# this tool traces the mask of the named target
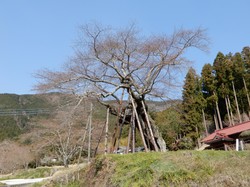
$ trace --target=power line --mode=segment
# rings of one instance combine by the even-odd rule
[[[0,109],[0,116],[20,116],[33,115],[50,114],[51,112],[51,110],[50,109],[42,108],[37,108],[33,109]]]

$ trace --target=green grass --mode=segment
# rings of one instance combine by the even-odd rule
[[[250,177],[249,179],[250,168],[248,164],[250,161],[250,152],[246,151],[242,152],[208,151],[176,151],[178,152],[155,153],[156,152],[146,153],[139,153],[123,155],[100,155],[86,168],[82,169],[79,174],[75,173],[68,173],[67,183],[64,175],[51,182],[45,184],[49,187],[55,187],[59,186],[68,187],[89,186],[128,187],[144,187],[173,186],[227,186],[231,187],[238,186],[250,186]],[[27,178],[46,177],[50,175],[52,171],[48,168],[36,168],[38,169],[29,170],[17,173],[11,178]],[[40,183],[34,184],[35,187],[43,186],[45,183]],[[76,176],[80,176],[78,181]]]
[[[155,153],[140,153],[124,155],[109,155],[106,157],[102,156],[98,158],[94,164],[95,169],[95,182],[102,183],[103,178],[108,177],[106,186],[140,187],[147,186],[193,186],[194,184],[200,186],[229,186],[242,185],[246,184],[250,185],[249,173],[250,169],[246,163],[250,162],[250,152],[236,152],[214,151],[204,151],[200,152],[196,151],[177,151],[179,152]]]

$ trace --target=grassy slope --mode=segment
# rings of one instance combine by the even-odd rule
[[[86,186],[97,187],[121,187],[143,187],[176,186],[194,186],[201,187],[205,186],[209,187],[214,186],[218,187],[223,186],[231,187],[240,186],[250,186],[250,180],[249,175],[250,169],[248,165],[250,161],[250,152],[237,152],[213,151],[182,151],[162,153],[140,153],[124,155],[103,155],[99,156],[88,166],[78,170],[66,169],[58,175],[55,175],[50,181],[35,184],[34,186],[39,187],[41,186],[52,187],[62,186],[67,187],[82,187]],[[42,169],[42,173],[48,173],[48,170],[44,171]],[[39,175],[39,177],[45,177],[46,175]],[[35,171],[29,170],[33,174]],[[30,175],[26,173],[25,177]]]
[[[82,185],[91,186],[122,186],[126,187],[135,186],[214,186],[250,186],[250,180],[249,175],[250,169],[247,163],[250,162],[250,152],[235,152],[213,151],[204,151],[200,152],[196,151],[177,151],[179,152],[155,153],[142,153],[123,155],[115,155],[101,156],[96,159],[88,169],[87,173],[85,175],[85,181],[82,182]]]

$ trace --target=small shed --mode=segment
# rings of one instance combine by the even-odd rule
[[[209,145],[208,149],[209,148],[214,149],[221,149],[228,150],[230,149],[243,150],[244,148],[243,142],[247,142],[250,141],[250,134],[245,132],[249,132],[250,128],[250,121],[248,121],[232,126],[226,128],[214,131],[214,132],[203,139],[202,142]],[[241,135],[244,134],[244,136]]]

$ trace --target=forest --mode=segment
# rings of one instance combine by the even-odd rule
[[[184,82],[182,97],[182,103],[174,107],[160,113],[156,114],[156,119],[163,132],[163,136],[167,141],[168,149],[192,149],[199,146],[199,140],[216,130],[231,126],[249,120],[250,101],[249,101],[250,75],[250,47],[244,47],[241,52],[224,54],[222,52],[218,52],[213,63],[205,64],[202,69],[201,75],[197,74],[194,68],[190,68],[187,73]]]

